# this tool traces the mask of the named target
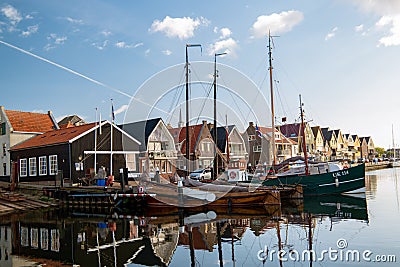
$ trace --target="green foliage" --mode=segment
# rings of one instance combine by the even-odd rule
[[[380,147],[375,147],[375,150],[378,156],[379,157],[381,157],[384,153],[385,155],[385,149]]]

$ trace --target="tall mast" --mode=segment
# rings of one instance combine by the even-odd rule
[[[304,115],[303,108],[303,104],[301,99],[301,95],[299,95],[300,105],[301,122],[301,126],[302,144],[304,157],[305,165],[305,175],[309,175],[308,162],[307,150],[306,145],[305,130]]]
[[[187,163],[186,170],[186,176],[189,176],[190,170],[189,149],[190,145],[189,126],[189,67],[188,52],[188,48],[191,47],[198,47],[202,48],[200,44],[186,44],[186,66],[185,64],[186,72],[186,130],[186,159]]]
[[[217,114],[216,108],[217,88],[217,57],[223,55],[227,54],[225,53],[215,53],[214,62],[214,80],[213,84],[214,88],[214,127],[213,133],[214,145],[214,159],[213,178],[216,179],[218,175],[218,166],[217,147],[217,118],[216,120]]]
[[[272,117],[271,116],[272,121],[272,136],[271,134],[272,142],[272,154],[273,158],[272,165],[275,166],[276,164],[276,155],[275,136],[275,123],[274,104],[274,99],[273,84],[272,69],[273,71],[272,62],[272,50],[271,43],[272,37],[269,30],[268,40],[268,44],[269,66],[270,86],[271,109]]]
[[[396,159],[396,154],[395,145],[394,136],[393,123],[392,126],[392,138],[393,152],[393,158]]]

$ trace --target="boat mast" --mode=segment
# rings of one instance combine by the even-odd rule
[[[186,130],[186,162],[187,160],[186,169],[186,176],[189,176],[190,170],[189,150],[190,145],[189,126],[189,69],[188,52],[188,48],[191,47],[200,47],[201,49],[201,44],[186,44],[186,66],[185,64],[186,72]]]
[[[218,166],[217,147],[217,118],[216,120],[217,114],[216,108],[217,88],[217,75],[218,77],[217,70],[217,57],[223,55],[227,54],[225,53],[215,53],[214,62],[214,79],[213,83],[214,91],[214,100],[213,98],[214,104],[214,129],[213,133],[214,145],[214,159],[213,178],[216,179],[218,175]]]
[[[272,69],[273,71],[272,62],[272,47],[271,45],[272,37],[269,30],[268,39],[268,48],[269,62],[269,66],[270,86],[270,90],[271,106],[272,132],[271,136],[272,140],[272,154],[273,158],[272,165],[275,166],[276,164],[276,156],[275,137],[275,123],[274,104],[274,99],[273,84]]]
[[[304,157],[305,165],[305,175],[309,175],[308,160],[306,145],[305,130],[304,116],[303,105],[301,98],[301,94],[299,95],[300,105],[301,122],[301,126],[302,144]]]
[[[394,161],[396,158],[396,154],[395,145],[394,136],[393,123],[392,125],[392,138],[393,152],[393,157]]]

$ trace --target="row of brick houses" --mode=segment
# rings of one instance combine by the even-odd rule
[[[242,132],[234,125],[216,128],[217,134],[216,145],[213,138],[214,125],[204,120],[201,124],[189,126],[190,144],[186,139],[186,128],[167,126],[161,118],[157,118],[118,125],[107,121],[87,123],[75,115],[64,118],[58,125],[50,111],[46,114],[7,110],[1,107],[1,132],[0,139],[3,149],[1,158],[3,166],[0,170],[0,179],[9,181],[13,173],[18,181],[52,180],[58,174],[76,181],[83,177],[92,177],[100,167],[106,168],[107,173],[119,177],[121,168],[128,168],[130,172],[137,173],[148,172],[151,176],[158,171],[164,178],[170,178],[177,172],[181,175],[188,170],[211,167],[217,162],[218,169],[223,170],[229,167],[242,169],[259,164],[272,164],[271,141],[275,137],[276,163],[302,154],[302,146],[300,124],[288,124],[275,128],[259,126],[252,123]],[[331,160],[367,158],[374,156],[374,145],[371,137],[360,137],[356,135],[342,134],[340,130],[332,130],[306,124],[305,130],[307,154],[317,160]],[[186,146],[189,146],[189,160],[185,160]]]

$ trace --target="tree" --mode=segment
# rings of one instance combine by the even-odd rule
[[[375,147],[375,150],[378,157],[381,157],[384,153],[385,155],[385,149],[380,147]]]

